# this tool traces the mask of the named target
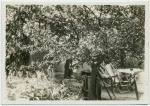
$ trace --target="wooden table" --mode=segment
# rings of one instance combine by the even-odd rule
[[[135,75],[139,74],[139,73],[143,71],[140,69],[132,69],[134,70],[126,69],[118,69],[118,72],[123,73],[131,74],[134,78],[134,83],[136,96],[137,100],[139,99],[138,96],[137,83],[136,85]]]

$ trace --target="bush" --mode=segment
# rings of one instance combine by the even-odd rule
[[[131,57],[127,57],[125,63],[125,68],[138,68],[138,62],[139,62],[137,58]]]

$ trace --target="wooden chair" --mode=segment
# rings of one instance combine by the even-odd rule
[[[110,96],[109,88],[111,92],[116,99],[115,93],[114,95],[113,89],[114,85],[113,86],[114,82],[113,84],[113,78],[116,76],[112,76],[112,77],[107,75],[105,70],[101,67],[99,67],[98,69],[97,67],[99,74],[99,76],[97,76],[97,79],[99,79],[99,83],[105,88],[111,100],[113,99],[111,95]]]

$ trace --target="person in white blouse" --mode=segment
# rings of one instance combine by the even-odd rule
[[[136,78],[138,92],[141,96],[139,96],[140,98],[138,99],[143,100],[144,100],[144,94],[143,96],[145,89],[145,84],[146,86],[145,82],[145,78],[144,65],[144,61],[140,61],[138,64],[138,67],[143,71],[137,75],[137,80]],[[144,89],[143,90],[143,88],[144,88]]]

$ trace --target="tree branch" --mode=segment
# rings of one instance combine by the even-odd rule
[[[88,9],[95,17],[98,21],[99,29],[101,30],[100,20],[95,14],[88,6],[84,5],[84,7]],[[101,31],[104,35],[105,33],[106,32]]]

